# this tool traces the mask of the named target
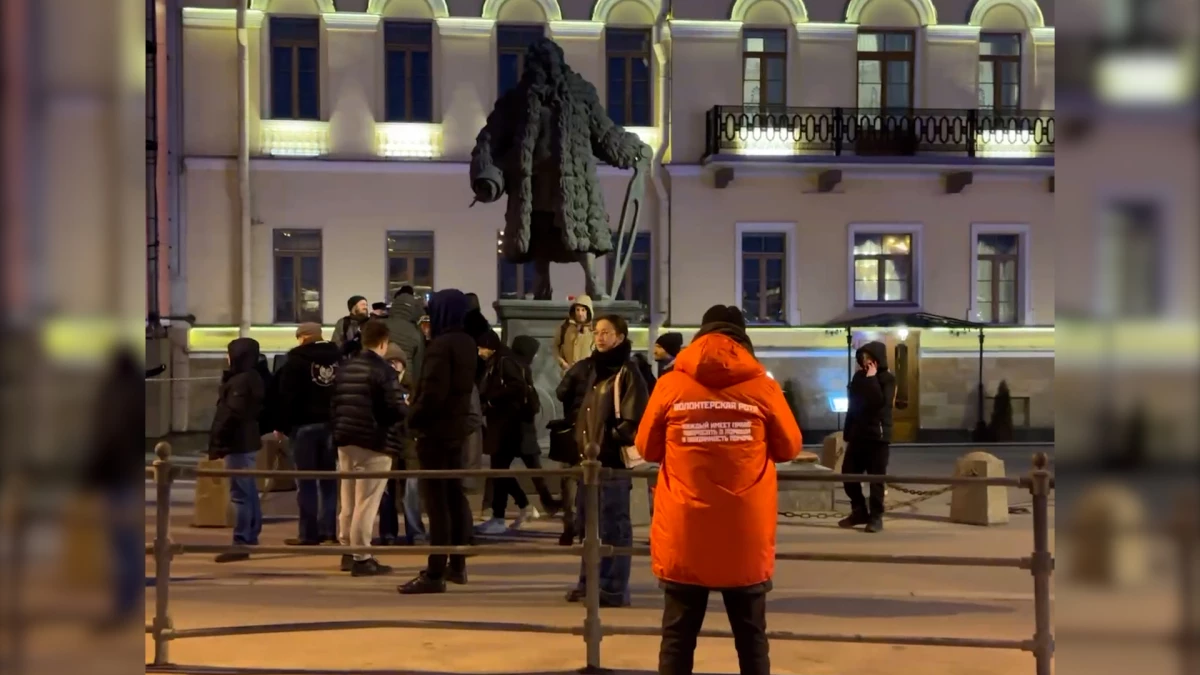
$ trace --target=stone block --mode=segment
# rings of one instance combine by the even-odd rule
[[[295,470],[294,463],[288,451],[288,441],[287,437],[277,440],[273,433],[263,434],[261,448],[256,457],[256,469],[265,470]],[[296,491],[296,484],[294,479],[263,476],[256,478],[257,489],[261,493]]]
[[[833,473],[832,469],[815,462],[793,462],[778,465],[777,470],[780,476],[778,494],[778,510],[796,512],[826,512],[834,510],[834,491],[839,484],[832,482],[812,482],[790,481],[783,479],[787,474],[810,473]]]
[[[646,475],[638,475],[633,478],[630,500],[631,504],[631,521],[634,526],[648,526],[651,521],[651,505],[653,501],[653,488],[656,484],[657,472],[647,472]]]
[[[1009,521],[1008,504],[1008,488],[1002,486],[958,485],[952,488],[950,516],[952,522],[976,525],[986,525],[1005,524]],[[956,461],[954,476],[1005,477],[1004,461],[988,453],[981,451],[975,451],[965,455]]]
[[[219,478],[198,476],[196,480],[192,523],[192,527],[206,527],[225,528],[232,527],[234,521],[232,505],[230,499],[230,487],[228,478]],[[224,469],[224,462],[220,460],[202,459],[197,464],[197,469]]]
[[[839,471],[846,447],[842,432],[838,431],[826,436],[823,442],[822,450],[820,460],[821,465],[833,471]]]
[[[1118,484],[1101,484],[1092,488],[1079,499],[1071,517],[1071,544],[1067,558],[1067,575],[1072,581],[1108,587],[1132,586],[1144,581],[1148,575],[1150,563],[1148,542],[1141,534],[1146,524],[1145,508],[1137,494]]]

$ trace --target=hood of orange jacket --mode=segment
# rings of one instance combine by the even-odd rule
[[[639,427],[637,445],[647,460],[660,463],[652,525],[652,568],[658,579],[716,589],[753,586],[769,580],[773,574],[777,511],[777,479],[775,463],[793,460],[800,450],[801,432],[779,386],[745,346],[729,336],[714,332],[697,338],[676,357],[675,369],[658,380]]]

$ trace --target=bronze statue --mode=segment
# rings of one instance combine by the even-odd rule
[[[537,276],[534,293],[536,299],[552,299],[549,264],[579,262],[585,271],[585,293],[594,298],[608,297],[596,286],[595,259],[614,251],[614,242],[596,172],[596,158],[621,169],[648,168],[652,150],[636,136],[613,122],[604,110],[594,86],[566,65],[562,48],[547,37],[530,44],[519,84],[499,98],[477,138],[470,169],[471,186],[477,201],[489,203],[508,193],[501,252],[510,263],[535,262]]]

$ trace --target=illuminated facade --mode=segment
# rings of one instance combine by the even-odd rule
[[[689,327],[713,302],[740,305],[752,323],[799,327],[885,312],[921,312],[1019,327],[1048,326],[1054,322],[1053,209],[1054,34],[1052,8],[1029,0],[853,0],[847,4],[775,0],[684,0],[662,21],[659,0],[485,0],[481,14],[469,15],[479,3],[451,0],[312,0],[252,0],[247,17],[251,175],[250,323],[262,330],[303,320],[337,321],[352,294],[380,301],[401,283],[472,290],[484,301],[521,295],[533,285],[528,271],[499,264],[493,236],[504,215],[499,205],[468,207],[467,162],[474,138],[499,91],[513,82],[531,34],[556,38],[574,68],[595,84],[611,115],[661,152],[662,164],[641,215],[643,237],[620,292],[648,304],[648,323]],[[237,176],[238,125],[235,11],[216,1],[184,0],[182,54],[185,173],[180,188],[186,307],[200,326],[236,326],[243,317]],[[601,179],[615,226],[628,176],[602,168]],[[583,285],[577,266],[555,268],[555,294],[565,299]],[[779,328],[761,338],[784,354],[828,347],[815,343],[792,347]],[[1032,371],[1046,366],[1053,333],[1025,351]]]

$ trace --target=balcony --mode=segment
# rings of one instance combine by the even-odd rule
[[[918,163],[981,162],[1052,164],[1054,151],[1054,111],[1023,111],[1012,113],[996,113],[973,110],[939,110],[883,111],[852,108],[763,108],[752,106],[715,106],[707,112],[705,160],[749,158],[794,161],[835,157],[878,159],[883,162],[896,162],[895,158],[913,158]]]
[[[329,123],[322,121],[279,119],[263,119],[260,124],[260,155],[272,157],[308,158],[328,156],[330,149],[330,140]]]

